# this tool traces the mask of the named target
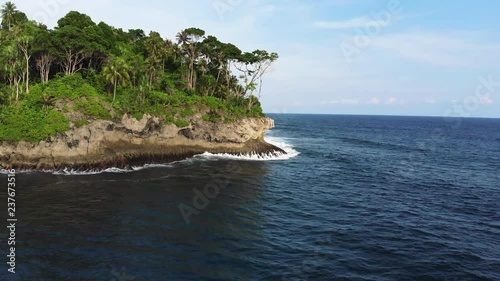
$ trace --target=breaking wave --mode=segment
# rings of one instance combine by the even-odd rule
[[[275,146],[282,149],[287,154],[277,152],[273,153],[262,154],[252,153],[236,155],[230,154],[215,154],[207,152],[203,154],[195,156],[194,158],[211,159],[225,159],[234,160],[257,161],[270,161],[287,160],[295,157],[301,154],[294,148],[292,144],[285,142],[285,139],[276,137],[265,137],[266,142]]]
[[[297,151],[292,144],[288,143],[284,138],[266,136],[265,139],[266,142],[282,149],[286,154],[278,152],[274,153],[262,154],[253,153],[237,155],[227,154],[215,154],[207,152],[193,157],[193,158],[166,164],[148,164],[138,167],[133,167],[126,169],[116,168],[114,167],[102,170],[98,169],[85,170],[85,171],[67,168],[55,171],[51,170],[33,171],[35,170],[16,171],[16,173],[27,173],[38,172],[49,173],[55,175],[95,175],[105,173],[128,173],[138,171],[149,168],[159,168],[171,167],[176,163],[177,163],[202,159],[207,160],[225,160],[223,159],[231,160],[254,161],[271,161],[288,160],[301,154]],[[8,171],[0,168],[0,174],[8,174]]]

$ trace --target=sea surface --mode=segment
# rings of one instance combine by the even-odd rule
[[[6,228],[1,226],[0,262],[0,280],[66,281],[95,280],[117,281],[170,280],[500,280],[500,119],[452,119],[417,117],[306,115],[271,115],[278,126],[267,134],[266,139],[288,150],[289,155],[275,158],[237,157],[207,154],[173,164],[137,167],[135,171],[110,170],[103,172],[77,173],[68,171],[17,174],[16,275],[7,272]],[[2,218],[5,225],[7,175],[0,175]]]

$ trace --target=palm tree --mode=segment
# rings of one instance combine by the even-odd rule
[[[8,28],[9,32],[10,31],[12,24],[13,26],[14,20],[14,16],[17,12],[17,8],[15,4],[9,1],[5,3],[0,11],[2,18],[2,24],[6,24]]]
[[[188,42],[189,36],[186,31],[187,30],[184,30],[180,32],[176,35],[176,38],[178,42],[179,45],[186,44]]]
[[[153,87],[153,83],[154,83],[156,79],[156,75],[158,68],[158,64],[159,66],[160,62],[159,60],[155,60],[153,57],[149,57],[151,58],[146,59],[145,63],[146,65],[146,70],[149,75],[149,85],[150,91]]]
[[[118,84],[125,86],[130,78],[129,71],[129,67],[122,59],[116,58],[111,58],[108,64],[103,69],[103,74],[108,82],[114,86],[113,95],[113,104],[116,99],[116,92]]]
[[[49,108],[55,104],[55,99],[54,97],[49,95],[46,93],[44,93],[41,98],[41,103],[45,111],[48,111]]]
[[[8,45],[3,51],[3,56],[5,60],[4,70],[7,75],[7,80],[8,78],[10,86],[15,87],[15,91],[16,93],[15,97],[16,103],[19,99],[20,83],[25,74],[22,74],[23,70],[22,71],[23,66],[17,46],[13,45]]]

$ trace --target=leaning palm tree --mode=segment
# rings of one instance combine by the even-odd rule
[[[9,31],[10,31],[12,26],[14,22],[14,16],[17,12],[17,8],[15,4],[9,1],[3,5],[1,10],[0,11],[2,18],[2,25],[6,25]]]
[[[116,58],[111,58],[108,63],[103,69],[103,74],[108,82],[113,85],[113,103],[115,102],[116,98],[117,85],[119,84],[125,86],[130,78],[129,71],[129,67],[122,59]]]

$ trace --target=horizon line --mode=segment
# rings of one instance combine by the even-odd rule
[[[432,118],[455,119],[500,119],[500,117],[474,116],[465,117],[455,116],[449,116],[427,115],[408,115],[386,114],[357,114],[351,113],[347,114],[337,113],[315,113],[293,112],[281,113],[279,112],[263,112],[265,114],[294,115],[311,115],[344,116],[365,116],[370,117],[368,116],[391,117],[425,117]]]

